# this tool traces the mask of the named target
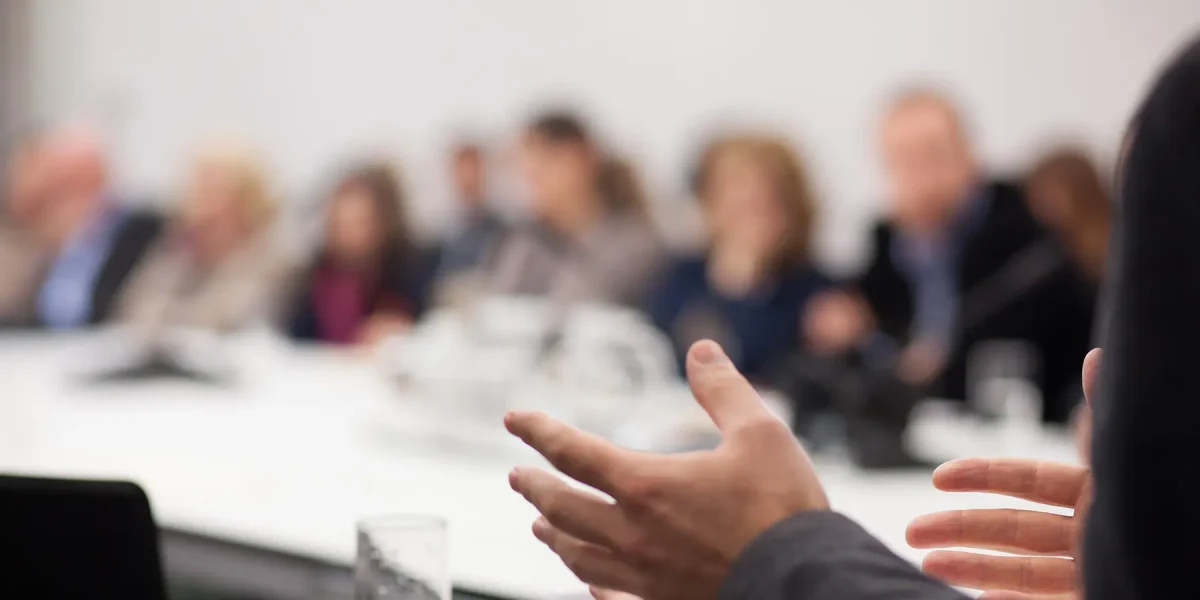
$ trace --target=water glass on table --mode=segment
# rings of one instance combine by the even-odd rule
[[[357,528],[358,544],[355,572],[355,600],[450,600],[451,594],[447,549],[448,533],[445,518],[429,515],[395,515],[367,519],[359,523]]]

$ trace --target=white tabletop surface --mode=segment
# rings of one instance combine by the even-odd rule
[[[450,561],[454,584],[494,595],[545,598],[579,593],[585,589],[528,531],[536,513],[507,487],[506,474],[516,464],[542,464],[536,456],[505,436],[498,420],[467,444],[430,435],[402,396],[367,360],[345,353],[262,344],[236,357],[249,375],[236,386],[216,387],[178,382],[87,385],[70,376],[84,352],[100,351],[76,338],[0,338],[0,472],[135,480],[148,492],[159,524],[180,530],[350,565],[355,551],[354,523],[365,517],[401,513],[444,514],[450,526]],[[903,556],[917,561],[923,553],[904,546],[903,529],[910,518],[933,510],[979,506],[1020,506],[1021,501],[937,493],[925,474],[865,475],[832,458],[817,463],[833,507],[855,518]],[[1004,453],[992,433],[933,418],[915,427],[919,443],[941,457]],[[1061,436],[1046,435],[1031,453],[1054,459],[1072,460],[1071,443]]]

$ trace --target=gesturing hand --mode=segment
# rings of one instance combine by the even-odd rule
[[[550,547],[581,580],[589,584],[657,600],[713,598],[733,560],[759,533],[796,512],[829,508],[826,497],[809,460],[785,424],[773,416],[715,343],[703,340],[692,347],[687,360],[688,379],[694,395],[722,433],[722,442],[716,450],[676,455],[654,455],[630,451],[536,413],[511,413],[506,419],[507,428],[548,459],[561,473],[610,495],[612,500],[571,486],[557,476],[535,468],[518,468],[510,474],[510,484],[542,513],[533,528],[535,536]]]
[[[1025,510],[989,509],[947,511],[918,517],[907,528],[908,543],[916,548],[962,547],[1002,551],[1023,556],[996,556],[957,551],[936,551],[926,557],[922,567],[927,573],[954,585],[989,590],[988,600],[1074,598],[1077,580],[1076,563],[1079,538],[1091,495],[1089,469],[1080,466],[1016,459],[963,459],[943,464],[933,475],[934,486],[945,491],[994,493],[1021,498],[1042,504],[1076,509],[1072,516]]]
[[[939,490],[959,492],[984,492],[1013,496],[1042,504],[1075,509],[1071,516],[1027,510],[997,509],[949,511],[918,517],[907,528],[908,543],[917,548],[937,548],[960,547],[997,550],[1023,556],[995,556],[956,551],[936,551],[926,557],[922,568],[928,573],[955,585],[988,590],[983,597],[989,600],[1077,600],[1082,598],[1079,582],[1080,538],[1091,498],[1091,471],[1087,467],[1020,459],[975,459],[949,461],[934,472],[933,483]],[[1098,373],[1100,352],[1094,349],[1085,359],[1083,367],[1084,392],[1090,402]],[[1076,431],[1083,454],[1090,439],[1090,413],[1085,412]]]

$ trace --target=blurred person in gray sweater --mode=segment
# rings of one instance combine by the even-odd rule
[[[268,233],[275,214],[275,205],[263,164],[255,151],[246,144],[232,140],[207,141],[194,156],[177,215],[168,232],[153,249],[120,300],[121,319],[149,334],[174,326],[226,331],[253,324],[271,321],[278,316],[282,294],[286,289],[291,270],[279,251],[273,247]]]
[[[510,235],[491,264],[488,288],[497,293],[544,296],[560,302],[600,302],[632,305],[641,302],[665,255],[648,215],[643,194],[632,167],[622,160],[604,155],[581,120],[570,113],[550,112],[535,118],[526,128],[520,150],[520,166],[535,218],[534,223]]]

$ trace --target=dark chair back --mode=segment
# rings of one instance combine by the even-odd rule
[[[128,600],[162,600],[166,598],[164,580],[160,563],[158,534],[147,497],[137,485],[127,482],[87,481],[0,476],[0,555],[5,557],[0,566],[0,598],[48,598],[67,600],[77,598],[120,598]]]

